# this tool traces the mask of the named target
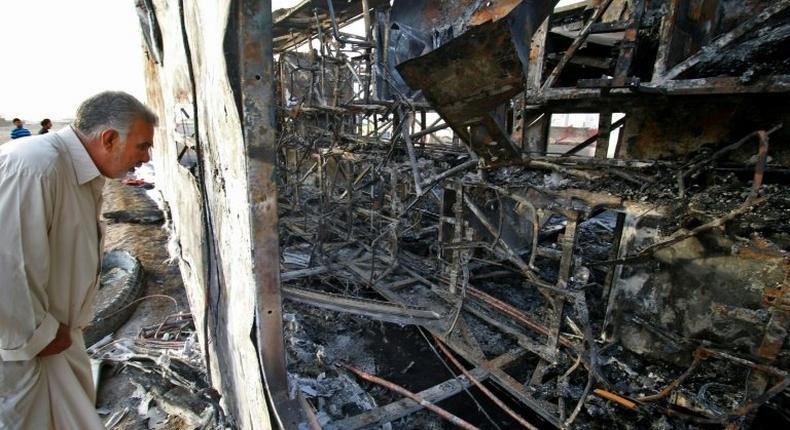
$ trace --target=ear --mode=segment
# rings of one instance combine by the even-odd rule
[[[102,131],[100,135],[100,141],[102,148],[109,151],[112,147],[117,142],[119,138],[119,134],[117,130],[113,129],[107,129]]]

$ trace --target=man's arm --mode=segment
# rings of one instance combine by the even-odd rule
[[[0,248],[0,335],[0,358],[5,361],[31,360],[42,352],[61,352],[64,344],[62,336],[57,336],[61,325],[49,312],[49,301],[47,290],[50,262],[49,233],[54,207],[56,180],[45,174],[16,170],[3,166],[0,172],[0,234],[3,244]],[[61,339],[51,348],[47,349],[56,337]]]

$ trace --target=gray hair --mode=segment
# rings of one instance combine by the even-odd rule
[[[159,124],[157,115],[132,95],[119,91],[106,91],[95,95],[84,101],[79,107],[73,124],[75,128],[88,137],[95,137],[103,131],[109,128],[117,130],[124,138],[128,135],[131,125],[136,119],[140,118],[155,127]]]

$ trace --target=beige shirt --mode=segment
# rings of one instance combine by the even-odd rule
[[[58,428],[101,428],[93,406],[95,395],[90,373],[90,365],[79,328],[89,324],[93,316],[92,303],[96,292],[101,256],[101,234],[98,219],[104,180],[85,148],[70,126],[55,133],[18,139],[0,146],[0,428],[45,428],[53,424]],[[59,355],[37,359],[37,354],[53,340],[60,322],[72,328],[73,346]],[[60,403],[58,393],[69,398]]]

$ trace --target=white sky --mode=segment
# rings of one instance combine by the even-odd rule
[[[0,67],[0,115],[8,119],[19,117],[35,124],[45,116],[54,119],[71,118],[80,102],[90,96],[104,90],[124,90],[144,100],[145,95],[141,43],[138,20],[133,0],[20,0],[1,2],[5,13],[0,29],[0,40],[4,46],[3,61]]]
[[[5,0],[1,3],[5,12],[0,29],[0,40],[4,46],[3,59],[0,69],[0,116],[7,118],[20,117],[32,124],[46,117],[57,119],[72,118],[80,101],[103,90],[124,90],[143,100],[145,96],[143,64],[139,24],[133,0]],[[273,0],[273,9],[293,6],[300,0]],[[561,5],[574,0],[561,0]]]
[[[134,0],[3,0],[4,19],[0,27],[0,40],[4,48],[0,68],[0,116],[10,119],[18,116],[33,125],[45,117],[53,119],[72,118],[80,102],[94,94],[106,90],[124,90],[144,100],[145,96],[142,42]],[[273,0],[273,8],[291,7],[300,0]]]

